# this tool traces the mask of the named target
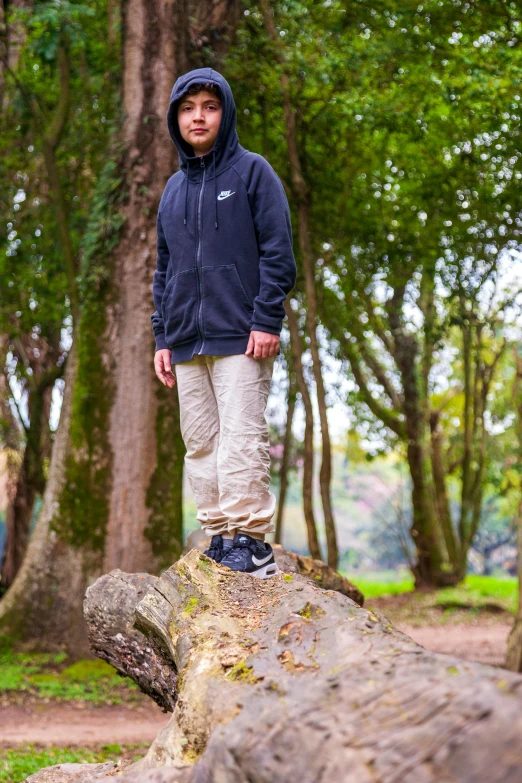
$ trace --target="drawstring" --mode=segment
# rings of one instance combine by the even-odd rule
[[[218,219],[217,196],[217,178],[216,174],[215,155],[215,150],[213,150],[213,162],[214,184],[214,190],[215,212],[215,228],[218,229]]]
[[[190,169],[190,165],[189,163],[187,164],[186,181],[185,206],[184,220],[184,224],[186,227],[187,221],[187,209],[188,197],[189,177]]]

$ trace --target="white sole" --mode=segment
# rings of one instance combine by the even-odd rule
[[[280,573],[280,571],[276,563],[271,563],[251,573],[253,577],[261,579],[266,579],[275,576]]]

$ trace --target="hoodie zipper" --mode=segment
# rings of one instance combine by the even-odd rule
[[[202,320],[202,297],[201,293],[202,289],[201,260],[201,211],[202,197],[205,185],[205,174],[206,172],[204,160],[202,158],[199,166],[203,168],[202,177],[202,181],[198,196],[197,209],[197,226],[198,240],[196,258],[196,263],[199,293],[199,297],[197,317],[197,323],[201,341],[201,346],[197,354],[200,355],[204,347],[204,342]]]

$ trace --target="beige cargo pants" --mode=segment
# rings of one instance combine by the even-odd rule
[[[181,433],[186,447],[185,466],[197,509],[197,518],[208,536],[228,532],[232,534],[239,532],[265,534],[275,530],[271,520],[275,512],[276,498],[270,490],[270,462],[268,428],[265,413],[275,358],[258,359],[242,354],[227,356],[195,356],[190,361],[176,364],[174,369],[177,379],[180,408]]]

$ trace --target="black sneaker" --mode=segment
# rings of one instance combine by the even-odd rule
[[[253,538],[245,534],[240,533],[235,535],[233,541],[232,548],[228,550],[221,561],[221,565],[224,565],[234,571],[248,573],[255,577],[264,579],[274,576],[279,573],[279,569],[275,561],[272,548],[269,544]]]
[[[216,562],[220,563],[225,555],[232,547],[232,539],[223,539],[222,535],[214,535],[211,539],[210,547],[204,551],[204,554],[212,559]]]

